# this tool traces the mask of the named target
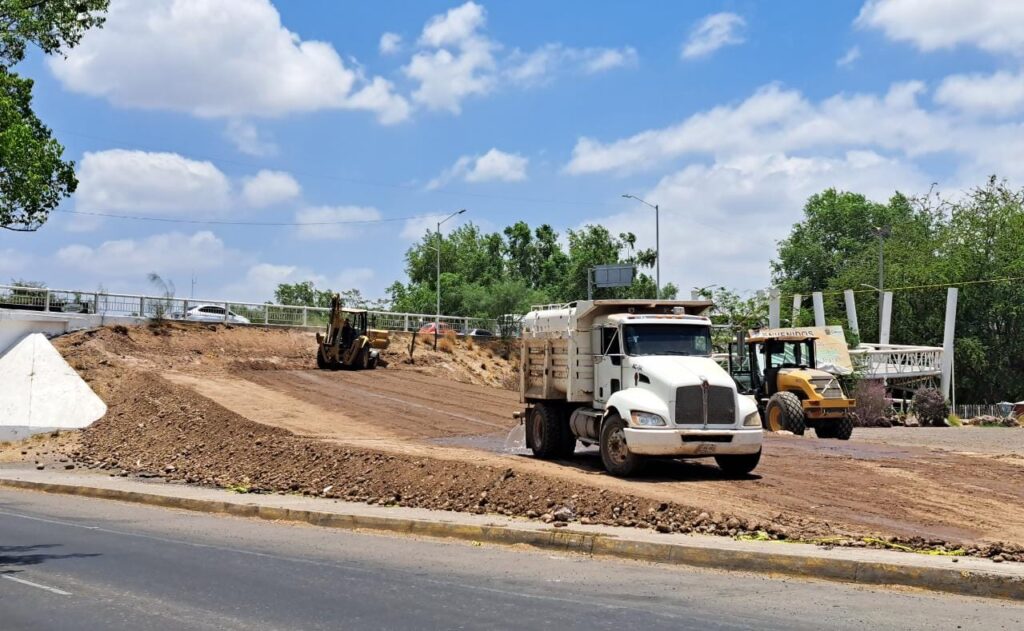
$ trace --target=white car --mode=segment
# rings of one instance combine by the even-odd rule
[[[227,318],[225,321],[225,307],[216,305],[199,305],[191,308],[187,311],[184,319],[189,321],[212,322],[225,322],[236,324],[250,324],[250,320],[229,310],[227,313]]]

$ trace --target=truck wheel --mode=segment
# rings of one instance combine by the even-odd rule
[[[611,474],[618,477],[626,477],[639,473],[643,467],[644,463],[643,457],[629,451],[625,438],[624,429],[627,425],[618,415],[613,413],[606,418],[602,426],[600,436],[600,451],[602,462],[606,470]]]
[[[849,414],[845,414],[834,427],[834,438],[841,440],[849,440],[853,431],[853,417]]]
[[[794,393],[782,391],[772,395],[766,407],[766,429],[773,432],[785,430],[797,435],[803,435],[805,431],[805,421],[804,414],[800,400]]]
[[[732,455],[721,455],[715,456],[716,462],[722,471],[729,476],[745,476],[754,470],[758,464],[761,456],[761,448],[756,453],[752,454]]]
[[[834,422],[827,420],[819,420],[817,425],[814,427],[816,436],[823,439],[836,438],[836,425]]]
[[[531,448],[536,457],[546,459],[564,458],[572,455],[575,447],[575,438],[562,415],[554,407],[543,404],[538,404],[532,408],[527,429],[529,433]]]
[[[324,370],[328,368],[328,364],[324,356],[322,347],[318,347],[316,359],[316,364],[318,369]]]

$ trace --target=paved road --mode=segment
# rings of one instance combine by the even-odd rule
[[[0,491],[0,628],[9,631],[24,629],[447,629],[782,629],[1018,629],[1024,627],[1024,605],[930,594],[863,589],[851,586],[565,556],[533,551],[390,537],[197,514],[96,500],[5,490]]]

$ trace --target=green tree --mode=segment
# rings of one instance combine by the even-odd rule
[[[886,287],[911,288],[894,292],[891,341],[898,344],[941,345],[946,301],[946,286],[959,285],[955,351],[957,401],[990,402],[1024,399],[1024,338],[1018,334],[1024,327],[1024,287],[1019,280],[998,280],[1024,277],[1024,193],[993,177],[983,185],[947,201],[932,193],[912,199],[896,194],[884,207],[851,194],[828,191],[810,199],[804,219],[780,245],[779,257],[773,264],[773,277],[784,292],[822,290],[831,294],[826,310],[830,313],[844,313],[841,290],[856,288],[861,339],[877,340],[877,299],[874,290],[860,288],[861,283],[878,283],[877,237],[863,220],[858,231],[841,224],[843,204],[821,201],[841,199],[875,214],[872,223],[886,221],[892,232],[884,241]],[[817,238],[843,249],[844,255],[836,257],[816,243]]]
[[[88,29],[102,25],[109,0],[0,0],[0,227],[20,231],[34,231],[45,222],[50,212],[65,197],[73,193],[77,186],[73,162],[63,160],[63,147],[53,138],[51,130],[38,119],[31,107],[33,82],[14,73],[11,68],[24,59],[28,44],[34,44],[46,54],[58,53],[77,44]]]
[[[325,308],[330,306],[331,299],[334,292],[330,289],[324,290],[317,290],[311,280],[293,283],[280,283],[274,291],[274,303],[284,305],[318,307]]]

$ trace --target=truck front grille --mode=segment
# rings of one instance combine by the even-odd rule
[[[675,408],[675,423],[686,425],[703,424],[705,419],[704,410],[704,394],[700,385],[678,387]],[[707,394],[707,423],[712,424],[733,424],[735,420],[735,399],[733,390],[726,386],[709,386]]]

